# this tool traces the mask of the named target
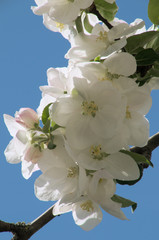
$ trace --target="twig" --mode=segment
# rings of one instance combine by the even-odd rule
[[[114,27],[104,18],[103,18],[96,8],[95,4],[92,4],[90,8],[89,7],[89,12],[95,14],[98,18],[100,20],[110,29]]]
[[[155,150],[159,145],[159,132],[149,138],[147,145],[143,147],[132,147],[130,150],[130,151],[140,154],[144,156],[150,161],[151,161],[151,158],[153,150]],[[150,165],[145,164],[144,163],[143,168],[146,168]]]
[[[45,225],[54,218],[57,217],[52,214],[53,206],[52,206],[45,212],[32,222],[27,224],[23,223],[19,223],[13,224],[15,223],[10,223],[2,221],[0,221],[0,232],[9,232],[13,233],[13,237],[12,240],[26,240],[31,239],[29,238]]]

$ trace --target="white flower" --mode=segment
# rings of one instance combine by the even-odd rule
[[[73,149],[69,146],[67,146],[67,151],[78,165],[84,168],[84,169],[93,170],[97,170],[104,169],[111,175],[113,179],[126,180],[124,181],[134,180],[138,179],[140,175],[138,166],[135,161],[131,157],[126,154],[120,152],[116,152],[111,154],[108,154],[106,145],[106,141],[101,141],[98,139],[92,139],[92,142],[90,139],[90,146],[82,150],[77,150]],[[113,145],[115,149],[117,147]]]
[[[87,231],[91,230],[101,222],[102,218],[102,213],[100,208],[100,204],[104,210],[114,216],[119,218],[123,220],[127,219],[123,212],[121,210],[121,204],[113,202],[111,198],[114,194],[116,189],[115,184],[112,178],[107,174],[106,174],[110,179],[106,179],[101,172],[97,172],[92,176],[85,177],[86,184],[85,191],[82,195],[78,197],[74,194],[68,194],[64,196],[54,205],[53,210],[54,215],[62,214],[66,212],[72,211],[72,213],[75,223],[83,229]]]
[[[80,149],[88,147],[90,143],[90,139],[96,138],[99,136],[107,139],[112,137],[116,134],[125,115],[125,101],[121,96],[118,91],[115,90],[109,82],[100,82],[93,84],[87,83],[86,79],[82,79],[74,78],[74,82],[76,90],[79,93],[70,97],[64,98],[59,98],[58,102],[53,105],[51,112],[51,119],[61,126],[66,127],[66,137],[70,145],[78,149]]]
[[[77,65],[77,70],[72,73],[76,76],[76,71],[80,71],[81,76],[85,77],[88,81],[93,82],[110,82],[115,89],[123,96],[126,102],[125,115],[123,123],[120,128],[117,135],[119,142],[122,143],[124,148],[127,148],[126,145],[144,146],[147,142],[149,135],[149,124],[147,120],[144,115],[147,114],[151,106],[152,102],[150,95],[150,89],[148,85],[141,87],[137,85],[134,79],[128,78],[128,76],[133,75],[136,70],[136,62],[134,57],[128,53],[120,52],[122,53],[116,53],[108,57],[103,63],[95,62],[81,63]],[[111,148],[107,153],[111,152]],[[111,147],[109,143],[108,141],[109,147]]]
[[[42,92],[42,98],[40,104],[40,105],[37,110],[39,115],[41,116],[44,108],[49,104],[55,102],[57,97],[64,96],[65,96],[68,94],[70,94],[73,88],[73,82],[69,77],[69,71],[70,71],[69,67],[67,68],[50,68],[47,70],[47,74],[48,86],[41,86],[40,89]]]
[[[93,2],[93,0],[75,0],[71,1],[65,0],[35,0],[35,1],[38,6],[34,7],[32,7],[33,12],[38,15],[43,15],[41,14],[47,13],[51,19],[52,18],[55,21],[65,24],[68,24],[75,20],[78,16],[80,12],[81,9],[85,9],[89,7]]]
[[[69,59],[73,59],[76,62],[84,61],[88,61],[93,59],[99,55],[104,57],[109,55],[113,53],[114,52],[118,51],[126,45],[126,37],[135,32],[144,26],[144,22],[141,20],[137,20],[133,23],[129,25],[125,22],[115,19],[112,23],[113,27],[110,29],[107,28],[105,24],[102,24],[98,23],[94,26],[91,34],[84,34],[82,33],[78,34],[74,37],[69,39],[71,44],[71,48],[70,49],[65,56],[65,57]]]
[[[22,161],[22,173],[25,179],[29,178],[32,174],[33,172],[39,170],[37,164],[31,163],[35,161],[36,163],[37,157],[37,155],[35,156],[36,158],[32,158],[28,159],[30,160],[29,164],[24,158],[26,152],[27,152],[31,145],[30,146],[29,140],[28,129],[22,126],[24,124],[18,123],[17,124],[16,118],[14,118],[10,116],[5,114],[4,116],[4,120],[7,127],[10,133],[13,138],[10,142],[6,148],[4,153],[7,161],[10,163],[18,163]],[[38,151],[38,157],[42,156],[41,155],[40,151],[39,153]],[[19,117],[18,120],[19,122]]]
[[[124,125],[127,129],[128,133],[128,135],[124,137],[127,138],[126,142],[130,145],[132,145],[142,147],[142,146],[146,145],[149,137],[149,123],[145,116],[148,112],[150,109],[152,104],[152,100],[150,94],[151,92],[149,86],[147,85],[140,87],[133,81],[133,79],[121,77],[120,77],[114,81],[114,83],[118,88],[122,95],[123,94],[126,98],[126,100],[127,104],[125,117],[124,121]]]
[[[76,65],[77,70],[75,71],[74,69],[73,75],[76,76],[76,71],[80,70],[83,77],[87,78],[89,81],[94,82],[101,82],[108,81],[113,83],[113,80],[118,78],[121,76],[128,76],[133,75],[136,71],[137,66],[135,58],[130,54],[125,52],[121,52],[119,53],[115,53],[105,59],[103,63],[97,62],[86,62],[80,63]]]

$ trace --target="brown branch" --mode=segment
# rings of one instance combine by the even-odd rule
[[[53,206],[52,206],[45,212],[32,222],[27,224],[23,223],[19,223],[13,224],[15,223],[10,223],[2,221],[0,221],[0,232],[11,232],[13,233],[13,237],[12,240],[27,240],[40,229],[55,217],[52,212],[53,208]]]
[[[95,4],[93,3],[89,9],[89,12],[95,14],[98,18],[100,20],[110,29],[114,27],[106,20],[108,19],[103,18],[96,8]]]
[[[143,147],[132,147],[130,150],[130,151],[140,154],[144,156],[150,161],[151,161],[151,158],[153,150],[155,150],[159,145],[159,132],[149,138],[147,145]],[[143,168],[146,168],[150,165],[145,164],[144,163]]]

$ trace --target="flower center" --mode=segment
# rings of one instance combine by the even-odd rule
[[[100,31],[98,37],[97,36],[96,41],[105,41],[103,42],[107,41],[108,37],[107,38],[107,33],[105,30],[104,32]]]
[[[85,202],[80,205],[81,208],[86,211],[89,212],[93,211],[94,209],[92,202],[92,201],[89,200]]]
[[[64,24],[57,22],[56,23],[56,27],[59,28],[59,29],[61,33],[64,28]]]
[[[68,176],[68,178],[72,178],[76,177],[78,173],[78,169],[75,167],[70,167],[68,170],[67,178]]]
[[[89,148],[91,149],[89,150],[91,155],[93,159],[102,160],[104,160],[102,159],[106,157],[110,155],[106,153],[101,151],[102,150],[101,145],[93,146],[93,145]]]
[[[112,81],[114,79],[119,78],[119,75],[117,74],[113,74],[109,72],[108,71],[108,70],[105,71],[105,75],[102,77],[97,79],[100,81],[104,81],[107,80],[108,81]]]
[[[131,112],[129,110],[129,106],[127,106],[126,109],[126,117],[127,119],[131,119]]]
[[[94,103],[96,102],[92,101],[89,103],[87,101],[83,101],[81,107],[82,105],[82,110],[83,110],[82,114],[85,115],[92,115],[90,116],[95,117],[96,115],[96,111],[98,111],[98,106]]]

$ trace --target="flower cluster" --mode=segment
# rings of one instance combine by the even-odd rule
[[[110,214],[122,220],[127,219],[121,209],[122,205],[122,199],[115,194],[117,181],[133,181],[140,178],[140,170],[137,162],[129,150],[131,146],[143,146],[147,143],[149,135],[149,123],[145,116],[151,108],[151,89],[149,84],[139,86],[134,75],[138,69],[135,57],[124,49],[128,38],[144,28],[144,22],[138,19],[130,25],[123,21],[115,18],[111,23],[111,29],[92,14],[87,14],[84,10],[92,7],[93,0],[65,0],[61,1],[53,0],[35,0],[37,6],[32,8],[34,13],[43,16],[45,26],[53,31],[59,32],[70,41],[71,47],[67,53],[68,67],[62,68],[51,68],[47,70],[48,85],[40,87],[42,94],[42,98],[36,114],[32,109],[23,108],[15,114],[15,118],[4,114],[4,120],[13,138],[5,150],[5,155],[8,162],[13,163],[22,162],[22,173],[25,178],[29,178],[33,172],[40,169],[42,173],[35,182],[35,195],[42,201],[56,201],[53,210],[54,215],[72,211],[75,223],[85,230],[90,230],[103,220],[101,208]],[[91,32],[84,25],[86,14],[90,22]],[[76,21],[80,16],[82,31],[78,30],[79,26]],[[107,4],[115,4],[115,1],[106,0]],[[43,126],[38,122],[42,120]]]

